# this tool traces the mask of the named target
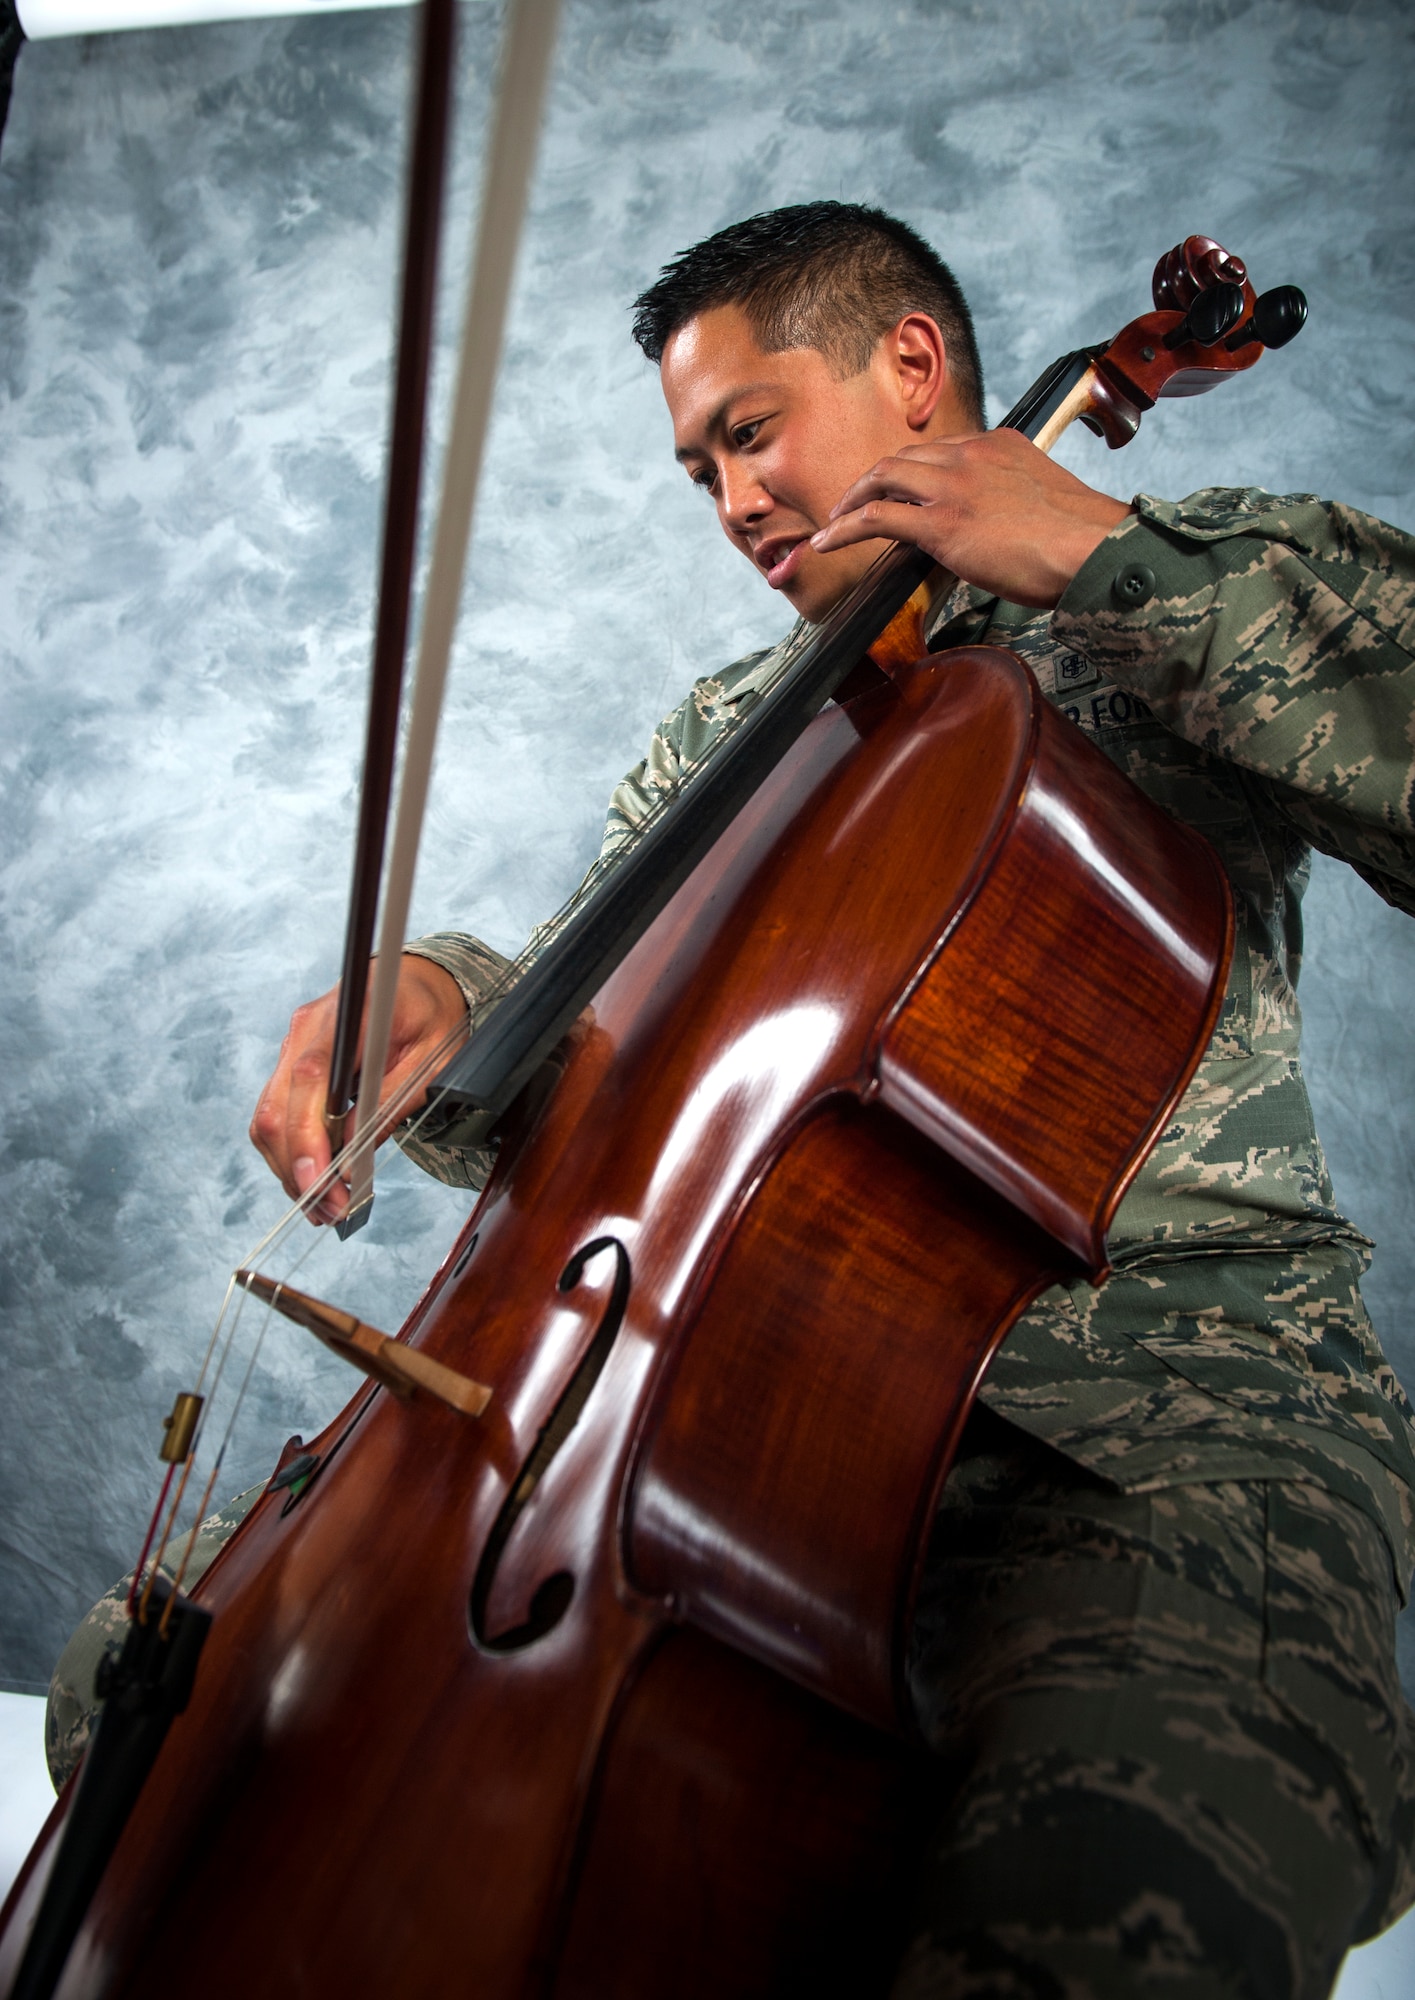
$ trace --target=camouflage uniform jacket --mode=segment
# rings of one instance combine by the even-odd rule
[[[1337,1210],[1298,1059],[1301,899],[1313,846],[1349,861],[1387,900],[1415,913],[1415,541],[1365,515],[1308,497],[1212,488],[1176,504],[1139,496],[1133,513],[1099,545],[1050,615],[1008,605],[962,585],[933,611],[931,648],[984,641],[1008,645],[1029,664],[1045,694],[1152,798],[1208,836],[1227,866],[1239,918],[1235,959],[1219,1023],[1196,1076],[1121,1208],[1111,1233],[1112,1279],[1050,1290],[1010,1333],[981,1393],[992,1408],[1124,1491],[1223,1479],[1284,1478],[1317,1482],[1355,1502],[1384,1530],[1402,1592],[1415,1560],[1415,1432],[1409,1407],[1361,1303],[1357,1284],[1370,1244]],[[613,795],[598,870],[773,675],[779,647],[699,681]],[[443,934],[412,948],[444,965],[474,999],[505,962],[475,940]],[[486,1161],[415,1140],[407,1149],[441,1177],[479,1184]]]

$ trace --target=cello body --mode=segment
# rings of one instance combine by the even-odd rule
[[[1105,1269],[1105,1228],[1202,1054],[1221,999],[1233,926],[1222,869],[1202,838],[1167,818],[1044,702],[1024,665],[994,648],[926,657],[819,716],[596,996],[508,1127],[492,1180],[404,1337],[494,1389],[482,1419],[366,1387],[309,1450],[319,1463],[300,1495],[270,1490],[193,1593],[214,1617],[190,1706],[176,1723],[96,1895],[57,1991],[68,2000],[145,1995],[189,1964],[205,1996],[624,1997],[884,1991],[924,1760],[911,1744],[903,1643],[932,1507],[980,1379],[1012,1321],[1049,1282]],[[7,1991],[64,1817],[62,1799],[7,1907],[0,1989]]]

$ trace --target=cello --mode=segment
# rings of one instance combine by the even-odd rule
[[[829,1975],[867,1991],[880,1939],[826,1922],[907,1819],[899,1654],[923,1527],[978,1379],[1016,1312],[1057,1275],[1103,1271],[1105,1224],[1202,1050],[1223,983],[1227,905],[1214,859],[1076,741],[1014,660],[983,651],[927,657],[895,615],[918,587],[909,556],[893,558],[783,677],[784,696],[703,777],[532,970],[449,1072],[443,1089],[502,1141],[494,1179],[380,1375],[306,1451],[308,1473],[272,1487],[195,1595],[213,1622],[191,1693],[121,1839],[58,1991],[148,1991],[177,1933],[211,1990],[532,1992],[777,1991],[804,1938],[830,1936]],[[1236,261],[1193,239],[1162,264],[1179,296],[1032,399],[1039,432],[1065,408],[1120,431],[1155,387],[1257,360],[1259,305]],[[1110,1013],[1141,1081],[1131,1095],[1089,1093],[1027,1013],[1070,937],[1079,1016]],[[412,1357],[491,1387],[480,1415],[413,1386]],[[38,1891],[63,1808],[9,1911],[9,1959]],[[211,1918],[230,1898],[242,1910],[241,1942]],[[638,927],[605,917],[631,884]],[[892,669],[850,679],[867,645]],[[815,1840],[783,1853],[782,1828],[805,1824]],[[771,737],[768,776],[741,775]],[[690,1847],[713,1864],[682,1880]]]

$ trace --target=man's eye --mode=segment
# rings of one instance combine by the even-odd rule
[[[735,427],[731,434],[734,445],[740,449],[746,449],[753,443],[760,428],[760,421],[754,421]]]
[[[715,475],[711,469],[701,468],[689,474],[691,482],[699,490],[711,495],[715,482]]]

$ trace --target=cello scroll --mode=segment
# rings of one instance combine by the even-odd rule
[[[1128,323],[1109,343],[1084,351],[1085,370],[1033,438],[1047,450],[1071,423],[1079,420],[1115,450],[1131,441],[1143,415],[1159,398],[1204,394],[1227,377],[1253,367],[1266,349],[1284,346],[1302,329],[1308,311],[1305,296],[1296,286],[1282,286],[1258,296],[1248,276],[1246,264],[1207,236],[1191,236],[1158,259],[1152,279],[1153,311]]]

